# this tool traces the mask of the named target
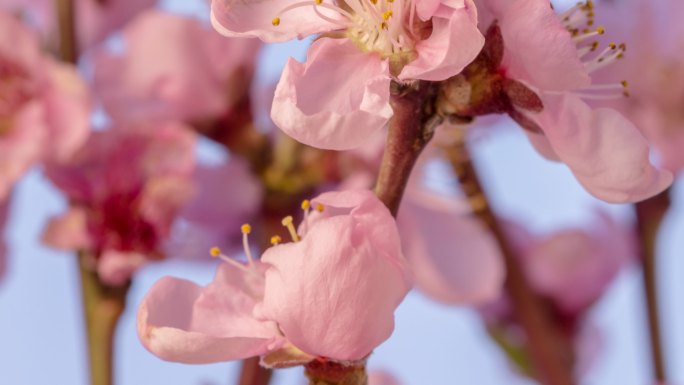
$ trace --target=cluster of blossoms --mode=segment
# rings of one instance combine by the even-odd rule
[[[666,191],[684,162],[678,147],[681,133],[684,80],[681,52],[649,55],[650,61],[624,66],[626,46],[605,39],[611,30],[626,33],[624,14],[600,27],[596,16],[615,5],[585,1],[559,13],[545,0],[211,0],[209,21],[152,9],[155,1],[111,0],[72,0],[76,42],[93,71],[89,79],[80,78],[76,63],[63,64],[41,50],[41,44],[54,44],[56,6],[49,0],[0,0],[0,229],[6,224],[12,187],[33,165],[41,164],[45,176],[67,197],[68,210],[47,223],[42,241],[53,248],[76,252],[104,287],[125,287],[144,263],[206,251],[220,260],[213,282],[204,287],[179,278],[164,277],[151,288],[137,310],[137,332],[146,349],[164,360],[197,364],[259,357],[263,367],[276,368],[304,365],[307,370],[362,368],[375,348],[389,338],[394,328],[394,312],[413,286],[432,299],[448,305],[476,305],[493,338],[510,353],[533,356],[519,330],[526,329],[511,293],[504,293],[508,265],[520,266],[524,281],[579,362],[575,369],[588,367],[582,336],[592,331],[586,315],[620,271],[636,259],[637,249],[633,233],[604,212],[597,213],[592,227],[538,236],[516,222],[497,220],[476,182],[461,184],[462,199],[425,188],[426,165],[450,159],[456,175],[464,164],[450,155],[459,146],[438,136],[484,115],[504,114],[520,125],[536,150],[545,158],[565,163],[585,190],[600,200],[615,203],[639,202]],[[314,36],[303,63],[290,57],[269,101],[271,123],[283,131],[257,126],[256,107],[264,102],[251,97],[261,43],[280,42]],[[396,202],[370,189],[384,172],[399,180]],[[203,162],[197,149],[210,142],[219,146],[220,162]],[[408,118],[421,128],[418,137],[391,130]],[[304,203],[300,227],[289,215],[304,196],[319,196]],[[370,385],[396,385],[396,379],[379,372],[368,379]],[[629,45],[654,50],[646,36],[627,36]],[[665,165],[663,170],[651,161],[649,141],[655,143]],[[639,66],[664,68],[667,78],[642,74]],[[93,106],[101,107],[104,122],[93,124]],[[120,46],[102,43],[117,30]],[[0,274],[4,269],[5,243],[0,240]],[[629,1],[621,11],[632,14],[640,7]],[[663,81],[679,84],[663,94]],[[390,146],[401,140],[409,144],[398,151]],[[250,247],[249,237],[257,237],[259,247]]]

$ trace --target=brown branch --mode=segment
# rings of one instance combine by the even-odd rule
[[[119,318],[125,309],[126,296],[131,283],[125,284],[119,287],[114,287],[103,284],[96,273],[89,267],[92,263],[92,256],[85,253],[79,253],[78,261],[81,280],[84,312],[87,334],[88,352],[90,372],[90,385],[113,385],[113,338]]]
[[[412,170],[419,156],[432,137],[436,126],[442,121],[434,112],[434,100],[436,96],[436,89],[434,83],[420,82],[414,86],[405,88],[393,82],[391,101],[394,114],[390,121],[386,145],[375,190],[376,194],[389,209],[393,216],[397,214],[403,194]]]
[[[657,383],[664,383],[666,379],[666,372],[660,325],[657,289],[656,259],[656,242],[661,223],[670,206],[669,189],[649,199],[635,204],[635,209],[637,221],[637,229],[640,239],[641,256],[643,267],[642,272],[647,311],[648,324],[651,350],[651,357],[653,368],[653,374]]]
[[[499,245],[503,255],[507,272],[505,287],[511,299],[515,313],[525,333],[532,362],[534,374],[543,385],[575,385],[572,373],[572,351],[565,341],[561,332],[555,325],[549,312],[540,299],[531,289],[517,258],[508,241],[502,228],[490,206],[489,201],[481,184],[476,170],[470,158],[465,142],[462,141],[447,150],[447,155],[454,171],[457,176],[468,199],[473,211],[492,232]]]
[[[73,0],[55,0],[58,20],[59,32],[59,51],[61,56],[64,61],[74,64],[76,64],[78,59],[78,50],[77,37],[75,23],[75,5]]]

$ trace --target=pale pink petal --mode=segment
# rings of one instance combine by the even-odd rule
[[[93,245],[92,240],[87,228],[87,212],[82,208],[76,207],[72,207],[65,213],[59,216],[50,219],[43,232],[42,237],[42,242],[49,246],[57,249],[70,251],[87,249]]]
[[[292,59],[287,63],[275,92],[271,116],[276,125],[299,142],[318,148],[340,150],[352,149],[361,145],[376,131],[382,129],[392,115],[392,111],[389,102],[389,89],[390,81],[387,62],[375,54],[361,52],[352,42],[346,39],[322,38],[313,43],[309,50],[306,63],[300,63]]]
[[[50,61],[48,69],[50,80],[50,84],[43,95],[45,106],[45,117],[49,130],[50,142],[46,149],[46,155],[51,159],[62,161],[84,144],[90,132],[90,98],[87,86],[74,67]]]
[[[550,95],[543,95],[545,110],[538,114],[531,116],[543,129],[547,139],[560,159],[567,164],[580,182],[590,193],[603,200],[610,202],[631,202],[645,199],[662,191],[672,183],[673,177],[670,172],[657,169],[650,163],[648,143],[634,125],[614,110],[605,108],[592,109],[578,97],[571,95],[554,96]]]
[[[46,127],[44,121],[44,110],[41,104],[34,101],[24,106],[20,111],[15,114],[13,127],[6,133],[0,136],[0,200],[5,198],[13,185],[35,162],[39,160],[47,142]]]
[[[410,288],[405,262],[400,250],[399,238],[394,220],[383,204],[368,190],[363,200],[346,215],[341,214],[318,220],[300,242],[284,244],[268,249],[261,260],[273,266],[267,271],[264,301],[258,312],[266,318],[275,320],[290,342],[306,353],[341,360],[356,360],[364,358],[378,345],[389,337],[394,327],[394,311]],[[343,207],[357,203],[362,193],[339,192],[326,194],[321,201],[333,207]]]
[[[229,264],[222,264],[217,271],[214,281],[204,289],[188,281],[169,277],[163,278],[152,287],[140,305],[137,318],[138,334],[145,347],[153,353],[164,360],[195,364],[234,360],[265,354],[270,350],[279,347],[281,339],[276,326],[273,322],[256,320],[251,314],[263,286],[263,267],[259,266],[249,272],[242,271]]]
[[[468,0],[461,8],[454,8],[443,5],[438,16],[432,17],[432,34],[428,39],[419,41],[415,47],[418,57],[403,68],[399,76],[400,79],[418,79],[434,81],[441,81],[460,73],[465,66],[471,63],[480,52],[484,44],[484,38],[477,27],[477,15],[472,0]]]
[[[103,283],[113,286],[119,286],[124,285],[141,266],[145,264],[147,260],[146,256],[135,252],[125,252],[113,250],[105,250],[99,257],[97,263],[97,272],[100,279]]]
[[[109,114],[118,120],[167,119],[188,121],[215,118],[228,111],[243,95],[249,82],[260,43],[254,39],[226,39],[196,19],[159,11],[150,10],[140,15],[125,27],[123,35],[127,51],[118,54],[104,49],[98,51],[94,59],[95,73],[95,88]],[[163,39],[166,44],[156,44]]]
[[[416,287],[431,298],[448,304],[481,303],[497,298],[500,294],[505,276],[503,262],[498,246],[490,233],[479,222],[450,201],[435,194],[420,194],[409,191],[404,200],[398,219],[399,228],[405,253],[411,264],[415,277]]]
[[[86,49],[102,41],[113,32],[124,25],[139,12],[155,6],[157,0],[109,0],[105,1],[93,0],[77,0],[76,5],[77,29],[81,48]]]
[[[294,4],[301,3],[301,0],[263,0],[255,1],[233,0],[212,0],[211,9],[211,20],[214,27],[219,33],[229,37],[257,37],[266,42],[279,42],[334,30],[340,28],[338,23],[332,23],[317,15],[312,3],[305,6],[300,6],[283,13],[281,11]],[[329,18],[336,19],[339,15],[323,7],[318,7],[318,12]],[[274,26],[273,21],[277,16],[280,20],[279,25]]]
[[[585,87],[591,84],[591,80],[578,56],[576,46],[566,28],[562,25],[558,16],[550,5],[548,0],[520,0],[511,2],[503,15],[498,15],[506,49],[503,66],[509,78],[525,81],[542,90],[559,91],[570,90]]]
[[[428,20],[434,15],[441,3],[446,2],[442,0],[421,0],[415,2],[416,11],[421,20]],[[464,0],[460,0],[461,4]]]

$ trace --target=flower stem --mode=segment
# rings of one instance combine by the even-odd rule
[[[640,239],[641,255],[643,267],[642,272],[647,311],[649,333],[651,349],[651,357],[653,368],[653,374],[657,383],[664,383],[666,379],[665,359],[663,350],[659,316],[659,311],[657,291],[656,256],[656,245],[657,237],[661,223],[670,206],[669,189],[647,200],[635,204],[637,223],[637,229]]]
[[[113,379],[113,338],[118,321],[125,308],[126,296],[131,283],[118,287],[114,287],[103,284],[96,273],[89,267],[92,256],[85,253],[79,253],[79,266],[81,281],[84,311],[87,333],[88,354],[90,367],[90,385],[113,385]]]
[[[350,365],[343,365],[339,363],[328,362],[313,361],[305,366],[305,373],[309,381],[309,385],[368,385],[368,380],[365,367],[365,363],[361,363]]]
[[[59,49],[60,55],[64,61],[74,64],[76,64],[78,57],[78,48],[76,36],[75,17],[75,5],[73,0],[55,0],[59,30]]]
[[[538,380],[544,385],[571,385],[575,384],[572,374],[572,362],[573,358],[572,349],[568,345],[560,330],[553,322],[551,315],[538,296],[533,292],[515,255],[490,205],[475,168],[471,160],[465,141],[461,141],[447,150],[447,155],[454,171],[457,176],[468,199],[473,211],[492,232],[502,252],[507,272],[505,287],[512,301],[515,313],[525,333],[528,346],[532,361],[533,371]]]
[[[437,89],[433,83],[425,82],[419,82],[413,87],[404,87],[393,82],[391,104],[394,115],[390,120],[386,145],[375,190],[376,194],[395,217],[397,214],[403,194],[412,170],[419,156],[432,137],[436,126],[440,124],[441,120],[434,111],[434,101]]]

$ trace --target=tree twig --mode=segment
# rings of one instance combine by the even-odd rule
[[[540,299],[531,289],[517,258],[508,241],[502,228],[489,204],[487,196],[481,184],[476,170],[472,162],[464,138],[455,145],[447,149],[446,153],[452,167],[460,182],[475,215],[490,229],[501,249],[507,271],[505,287],[511,299],[515,313],[525,333],[532,361],[533,370],[540,383],[547,385],[575,385],[572,373],[572,365],[573,357],[572,350],[567,344],[560,331],[553,322],[551,315]]]
[[[661,223],[670,206],[669,189],[657,195],[634,205],[637,219],[637,230],[639,235],[641,258],[643,266],[642,273],[647,312],[649,335],[654,379],[659,383],[665,383],[666,376],[665,360],[661,334],[657,288],[657,263],[656,242]]]

